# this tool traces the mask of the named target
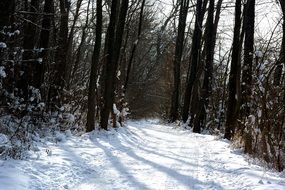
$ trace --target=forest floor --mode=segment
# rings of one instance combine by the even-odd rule
[[[195,134],[187,130],[183,130],[173,126],[166,126],[154,121],[129,121],[124,128],[108,131],[97,131],[79,136],[66,135],[62,134],[58,143],[46,141],[40,144],[37,152],[31,153],[31,157],[23,161],[8,160],[0,162],[0,190],[7,190],[58,190],[63,189],[86,190],[107,190],[111,189],[126,190],[136,189],[143,190],[153,189],[170,190],[188,189],[193,190],[262,190],[285,190],[285,172],[277,173],[254,164],[252,160],[247,158],[239,150],[233,150],[228,142],[216,136]]]

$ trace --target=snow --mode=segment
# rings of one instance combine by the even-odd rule
[[[0,66],[0,77],[5,78],[6,78],[6,75],[7,77],[5,70],[4,72],[5,67],[4,66]]]
[[[261,50],[260,52],[259,50],[255,52],[256,57],[261,58],[262,58],[263,54]]]
[[[42,58],[38,58],[37,61],[40,65],[43,61],[43,59]]]
[[[113,110],[114,114],[118,116],[120,113],[121,112],[117,109],[116,104],[113,104]]]
[[[8,137],[4,134],[0,133],[0,146],[9,142]]]
[[[181,189],[198,190],[226,190],[231,189],[266,190],[271,189],[284,190],[285,184],[285,178],[284,173],[277,173],[261,167],[251,162],[239,151],[232,149],[228,141],[209,135],[194,134],[187,130],[183,130],[176,126],[168,126],[160,124],[156,121],[130,121],[126,123],[126,127],[108,131],[96,131],[80,136],[64,135],[64,133],[56,134],[65,141],[55,142],[41,141],[38,152],[32,152],[29,159],[21,161],[8,160],[0,162],[0,190],[7,190],[11,189],[24,190],[48,189],[53,190],[69,189],[74,190],[103,190],[112,189],[127,190],[136,189],[140,190],[157,189],[177,190]]]
[[[2,42],[0,42],[0,48],[4,48],[3,49],[7,48],[7,47],[6,43]]]

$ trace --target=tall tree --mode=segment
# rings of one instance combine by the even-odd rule
[[[129,1],[125,0],[121,2],[119,13],[119,20],[116,19],[118,12],[118,0],[112,0],[111,13],[110,20],[107,33],[107,37],[106,41],[107,51],[105,67],[104,72],[104,82],[103,103],[103,107],[101,111],[101,119],[100,124],[103,129],[107,130],[108,124],[109,114],[113,111],[113,107],[115,94],[116,73],[117,71],[120,52],[123,36],[124,29],[128,6]]]
[[[193,34],[192,41],[191,55],[189,67],[190,71],[187,82],[185,91],[183,109],[182,115],[182,119],[184,123],[187,121],[189,114],[190,102],[191,102],[193,86],[196,79],[197,70],[200,58],[201,43],[202,33],[202,25],[204,16],[204,12],[203,8],[207,0],[204,0],[204,4],[203,5],[203,0],[197,0],[196,7],[196,13],[195,26]]]
[[[241,110],[241,114],[243,118],[249,116],[251,107],[250,102],[251,102],[252,82],[253,67],[254,43],[254,34],[255,12],[255,0],[248,0],[245,7],[244,29],[245,34],[244,49],[244,62],[242,71],[241,98],[241,102],[242,106]]]
[[[50,90],[50,101],[53,105],[55,107],[60,107],[62,103],[61,101],[63,90],[66,84],[64,80],[66,75],[67,60],[68,40],[68,23],[69,19],[70,3],[68,0],[61,0],[59,1],[60,9],[60,21],[58,38],[57,43],[57,49],[55,55],[55,60],[56,64],[54,70],[54,75],[53,82],[52,86]]]
[[[177,120],[179,116],[179,107],[180,87],[181,79],[180,77],[181,73],[180,69],[181,65],[181,61],[183,50],[185,32],[186,22],[189,5],[189,0],[181,0],[180,5],[179,21],[178,26],[178,34],[176,38],[175,54],[174,61],[174,76],[174,86],[172,96],[171,106],[170,115],[170,121],[173,122]]]
[[[194,120],[193,132],[201,133],[201,127],[205,125],[206,114],[209,102],[209,98],[212,91],[213,68],[214,51],[215,47],[215,36],[213,36],[217,33],[215,31],[214,18],[214,14],[215,2],[214,0],[210,0],[209,2],[208,15],[206,26],[206,30],[205,51],[206,56],[205,59],[205,69],[203,85],[202,87],[200,100],[199,101],[199,105]]]
[[[39,89],[44,81],[44,75],[45,69],[47,64],[45,58],[46,60],[46,55],[48,51],[49,46],[50,38],[52,27],[52,22],[54,18],[53,13],[54,15],[54,1],[52,0],[45,0],[44,5],[42,25],[40,35],[39,43],[38,48],[42,48],[41,54],[40,55],[40,59],[44,60],[42,64],[35,64],[35,71],[34,69],[35,74],[33,84],[33,86]]]
[[[29,86],[31,86],[34,80],[33,79],[33,74],[35,74],[33,71],[34,65],[39,63],[37,63],[34,51],[36,44],[37,36],[36,38],[37,28],[37,24],[39,9],[39,4],[40,4],[38,0],[32,0],[30,3],[30,7],[28,11],[31,13],[26,17],[26,21],[24,29],[23,49],[25,50],[23,54],[22,68],[23,74],[21,77],[21,79],[18,84],[19,89],[21,89],[23,94],[22,94],[25,99],[27,99],[29,95],[28,92]]]
[[[230,71],[228,87],[229,91],[227,106],[226,118],[225,129],[225,133],[224,137],[229,140],[233,137],[236,126],[237,125],[238,113],[239,106],[238,105],[238,91],[239,81],[240,53],[240,47],[241,39],[240,35],[241,27],[241,0],[236,0],[235,5],[235,23],[234,30],[232,57]]]
[[[90,76],[89,84],[88,97],[88,107],[87,118],[86,131],[89,132],[95,129],[95,115],[96,109],[95,111],[96,101],[96,86],[98,67],[100,60],[101,43],[102,39],[102,0],[97,0],[96,11],[97,9],[96,18],[96,37],[93,54],[92,59],[91,71]]]

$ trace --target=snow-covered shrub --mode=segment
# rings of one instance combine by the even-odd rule
[[[250,104],[251,110],[251,114],[246,118],[242,118],[239,122],[239,131],[241,132],[236,135],[245,149],[245,152],[263,160],[269,165],[281,171],[285,168],[285,117],[284,113],[285,113],[283,101],[285,97],[284,90],[281,86],[284,86],[284,83],[279,85],[274,84],[274,71],[276,67],[276,61],[271,54],[264,56],[261,51],[256,51],[256,65],[254,66],[254,70],[252,90],[252,96]],[[260,62],[264,60],[263,64]]]
[[[0,136],[1,136],[0,149],[0,155],[3,159],[4,158],[10,157],[16,159],[21,159],[26,157],[27,156],[26,151],[30,149],[33,145],[31,136],[34,130],[35,130],[35,126],[30,122],[30,117],[24,117],[20,119],[15,118],[17,117],[9,116],[4,116],[0,118],[0,127],[2,132]]]

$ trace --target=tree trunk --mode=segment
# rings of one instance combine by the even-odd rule
[[[117,10],[117,0],[112,0],[111,15],[107,33],[107,51],[104,78],[104,82],[103,103],[103,107],[101,111],[101,119],[100,124],[103,129],[107,130],[108,126],[108,121],[110,112],[112,111],[113,107],[115,92],[116,75],[121,46],[122,42],[125,23],[128,7],[128,0],[125,0],[121,3],[118,22],[116,22]]]
[[[238,110],[238,94],[239,76],[238,72],[240,65],[240,47],[241,40],[240,36],[241,24],[241,0],[236,0],[235,7],[235,19],[234,34],[233,43],[232,58],[230,71],[228,89],[229,87],[229,91],[226,116],[225,131],[224,139],[225,138],[229,140],[233,137],[238,117],[237,112],[238,114],[237,108]]]
[[[184,98],[184,102],[182,115],[182,119],[184,123],[187,121],[189,114],[189,109],[192,96],[192,91],[194,83],[196,78],[198,63],[200,59],[201,40],[202,36],[202,28],[203,18],[204,14],[202,8],[203,0],[197,0],[196,9],[196,15],[195,26],[192,41],[191,57],[190,62],[189,69],[190,67],[190,73],[186,86]]]
[[[0,30],[1,31],[3,30],[5,26],[9,26],[13,23],[11,23],[11,18],[14,13],[15,9],[15,1],[13,0],[1,0],[0,3]],[[6,40],[6,36],[1,32],[0,31],[0,38],[0,42],[5,42]],[[2,59],[1,58],[0,61],[0,65],[2,61]]]
[[[244,29],[245,33],[244,50],[244,62],[242,76],[242,82],[241,86],[242,90],[241,98],[242,107],[242,111],[241,113],[243,118],[245,118],[250,115],[251,104],[250,106],[251,98],[252,77],[253,71],[252,73],[253,67],[252,69],[254,50],[254,32],[255,10],[255,0],[248,0],[245,8]]]
[[[50,35],[52,27],[52,21],[54,18],[54,16],[52,15],[54,12],[54,1],[52,0],[45,0],[44,9],[43,13],[44,13],[43,19],[42,22],[42,28],[40,34],[39,47],[37,48],[43,48],[43,49],[40,54],[40,58],[44,61],[43,62],[42,64],[36,64],[35,67],[35,74],[34,79],[33,86],[39,89],[44,81],[44,75],[46,64],[46,54],[48,51],[50,39]]]
[[[50,100],[53,105],[53,107],[61,107],[62,101],[61,101],[63,90],[65,86],[66,82],[64,80],[66,74],[67,64],[68,34],[68,30],[69,10],[70,6],[68,0],[60,0],[60,18],[59,35],[57,43],[57,49],[55,55],[55,61],[56,63],[54,71],[54,76],[53,83],[51,89],[50,96]]]
[[[0,3],[0,29],[2,30],[4,26],[8,26],[12,23],[10,23],[10,18],[12,15],[14,11],[14,7],[15,3],[14,0],[10,1],[12,0],[1,0]],[[4,37],[1,32],[0,37],[0,41],[3,42],[3,37]]]
[[[204,79],[203,85],[201,93],[201,98],[199,102],[198,111],[195,115],[194,122],[193,132],[201,133],[201,127],[205,127],[206,112],[208,107],[209,101],[209,97],[212,91],[213,68],[214,51],[215,47],[215,36],[213,36],[217,33],[215,31],[214,18],[214,12],[215,4],[214,0],[210,0],[208,11],[208,14],[206,30],[207,31],[206,36],[205,46],[206,60]]]
[[[4,33],[6,32],[13,32],[15,31],[9,31],[14,29],[14,20],[15,4],[15,0],[1,0],[0,3],[0,31],[4,30],[5,31],[3,34],[1,31],[0,34],[0,42],[5,43],[7,47],[4,47],[4,46],[0,48],[0,66],[3,66],[5,63],[5,71],[7,75],[7,77],[3,79],[2,84],[2,88],[6,90],[7,92],[12,93],[14,90],[14,81],[15,83],[14,71],[12,70],[14,66],[14,64],[6,64],[7,53],[13,54],[12,53],[14,45],[12,44],[15,43],[8,38],[10,37]],[[3,93],[0,98],[0,102],[1,106],[6,103],[6,97]],[[13,26],[10,29],[9,26]]]
[[[18,88],[21,89],[22,93],[21,94],[24,99],[27,100],[29,96],[29,86],[33,85],[34,78],[33,74],[35,73],[34,70],[35,64],[41,64],[37,62],[36,59],[34,50],[35,48],[37,36],[37,29],[36,25],[38,21],[36,20],[38,20],[39,2],[38,0],[32,0],[30,4],[30,9],[28,10],[30,13],[26,18],[27,20],[24,27],[24,31],[23,48],[25,51],[23,52],[22,65],[22,71],[24,71],[23,75],[21,77],[20,81],[18,81]]]
[[[88,101],[88,107],[87,118],[86,131],[89,132],[95,129],[95,118],[96,108],[95,110],[96,102],[96,91],[95,93],[96,88],[97,74],[98,67],[100,60],[101,41],[102,39],[102,0],[97,0],[97,9],[96,7],[97,12],[96,17],[97,15],[96,24],[96,39],[94,47],[94,53],[93,51],[91,70],[90,78],[89,82]]]
[[[180,73],[181,62],[183,50],[185,32],[186,22],[188,12],[189,4],[189,0],[182,0],[180,6],[179,22],[178,27],[178,34],[176,40],[175,54],[174,63],[174,86],[172,96],[171,106],[170,113],[170,121],[173,122],[177,120],[179,116],[179,106],[180,86],[181,80],[180,76],[181,71]]]

